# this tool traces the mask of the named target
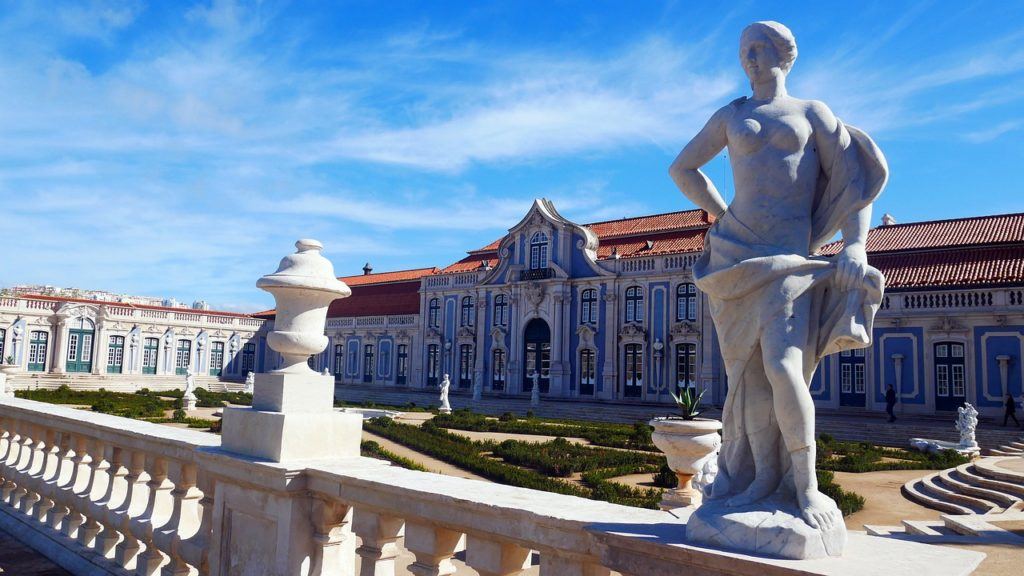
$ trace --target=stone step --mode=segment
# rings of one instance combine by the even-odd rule
[[[992,479],[997,480],[1018,486],[1021,494],[1024,494],[1024,473],[1014,471],[998,466],[998,463],[1008,458],[983,458],[973,462],[974,466],[973,472],[979,475]],[[1020,457],[1009,457],[1009,459],[1015,460]]]
[[[1024,486],[1012,482],[1008,482],[987,477],[978,473],[974,463],[968,463],[958,466],[956,470],[962,479],[974,485],[1004,493],[1018,498],[1024,500]]]
[[[940,476],[940,471],[928,475],[921,479],[921,487],[926,493],[934,498],[966,508],[975,513],[985,513],[1003,510],[994,504],[985,500],[957,492],[953,487],[944,483]]]
[[[960,473],[957,469],[950,469],[940,472],[940,477],[945,484],[954,488],[961,493],[980,498],[993,503],[1002,508],[1009,508],[1021,502],[1021,499],[1011,494],[977,485],[971,482],[977,477],[968,477],[964,474]]]
[[[904,520],[901,522],[905,529],[905,533],[910,534],[926,536],[943,536],[951,532],[942,521]]]
[[[944,514],[940,517],[947,528],[959,534],[981,538],[985,541],[978,543],[1000,543],[1009,544],[1019,547],[1024,547],[1024,537],[1019,536],[1003,528],[999,524],[1005,522],[1024,522],[1024,512],[1014,512],[995,515],[971,515],[967,516]]]
[[[985,456],[1021,456],[1024,452],[1013,450],[1009,450],[1005,448],[999,448],[995,449],[990,449],[985,451]]]
[[[868,535],[884,537],[899,534],[906,534],[906,526],[892,526],[870,525],[865,524],[863,527]]]
[[[1021,451],[1024,451],[1024,442],[1016,441],[1014,441],[1005,446],[1014,449]]]
[[[974,511],[966,507],[939,499],[924,492],[922,480],[918,479],[905,483],[901,489],[904,496],[910,500],[925,507],[944,512],[955,514],[973,514]]]

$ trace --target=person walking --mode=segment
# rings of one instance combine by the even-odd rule
[[[885,396],[886,406],[886,410],[889,416],[888,422],[894,422],[896,419],[894,412],[894,410],[897,399],[895,391],[892,385],[888,385]]]
[[[1007,426],[1008,419],[1012,418],[1017,427],[1020,427],[1020,423],[1015,415],[1016,409],[1016,402],[1012,395],[1013,394],[1007,394],[1005,402],[1005,408],[1003,426]]]

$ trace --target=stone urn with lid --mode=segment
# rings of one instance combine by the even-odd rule
[[[653,419],[648,423],[653,427],[652,440],[656,447],[666,455],[669,468],[676,474],[679,484],[677,488],[665,490],[660,507],[665,510],[693,506],[700,506],[703,498],[702,492],[693,485],[694,476],[703,473],[706,467],[713,468],[713,460],[721,446],[721,437],[719,432],[722,428],[722,423],[716,420],[699,418],[687,419],[680,417],[663,417]]]
[[[272,294],[276,302],[274,329],[267,337],[268,346],[282,355],[284,364],[277,372],[292,373],[314,373],[307,364],[309,356],[323,351],[329,343],[324,328],[328,306],[336,299],[351,296],[350,288],[335,277],[331,262],[321,255],[323,246],[318,240],[300,239],[295,244],[297,252],[284,257],[275,273],[264,276],[258,280],[257,287]]]

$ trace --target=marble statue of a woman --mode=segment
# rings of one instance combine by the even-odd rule
[[[752,96],[740,98],[719,109],[670,166],[670,175],[685,196],[716,218],[705,239],[705,252],[692,269],[697,286],[708,296],[730,386],[723,410],[723,438],[718,473],[705,503],[688,522],[687,537],[693,541],[793,558],[839,555],[846,539],[842,517],[834,501],[818,491],[815,470],[814,406],[807,387],[821,357],[830,353],[869,346],[873,318],[882,297],[884,277],[867,263],[865,245],[873,201],[887,182],[888,169],[883,155],[866,134],[839,121],[822,102],[794,98],[786,92],[786,77],[797,56],[796,40],[788,28],[776,22],[756,22],[742,32],[739,58],[752,87]],[[728,147],[736,194],[729,206],[700,168],[723,149]],[[841,231],[845,245],[834,259],[815,256],[815,251]]]

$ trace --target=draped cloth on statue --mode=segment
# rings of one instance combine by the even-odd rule
[[[773,434],[779,448],[778,462],[757,464],[777,465],[783,471],[781,485],[793,491],[787,450],[772,401],[772,391],[763,366],[760,342],[765,327],[788,319],[798,299],[811,299],[808,340],[803,348],[805,382],[809,382],[822,355],[869,346],[874,315],[880,305],[885,281],[880,271],[870,267],[862,285],[845,293],[834,287],[835,264],[823,257],[808,256],[832,239],[853,214],[870,204],[883,188],[888,174],[884,158],[870,138],[858,129],[841,124],[831,168],[820,172],[812,214],[812,231],[807,254],[786,254],[773,248],[728,210],[706,234],[704,253],[692,269],[696,284],[708,297],[726,369],[729,389],[723,410],[723,442],[719,458],[719,472],[709,494],[715,499],[743,492],[753,479],[755,467],[749,437]],[[790,445],[789,451],[803,447]]]

